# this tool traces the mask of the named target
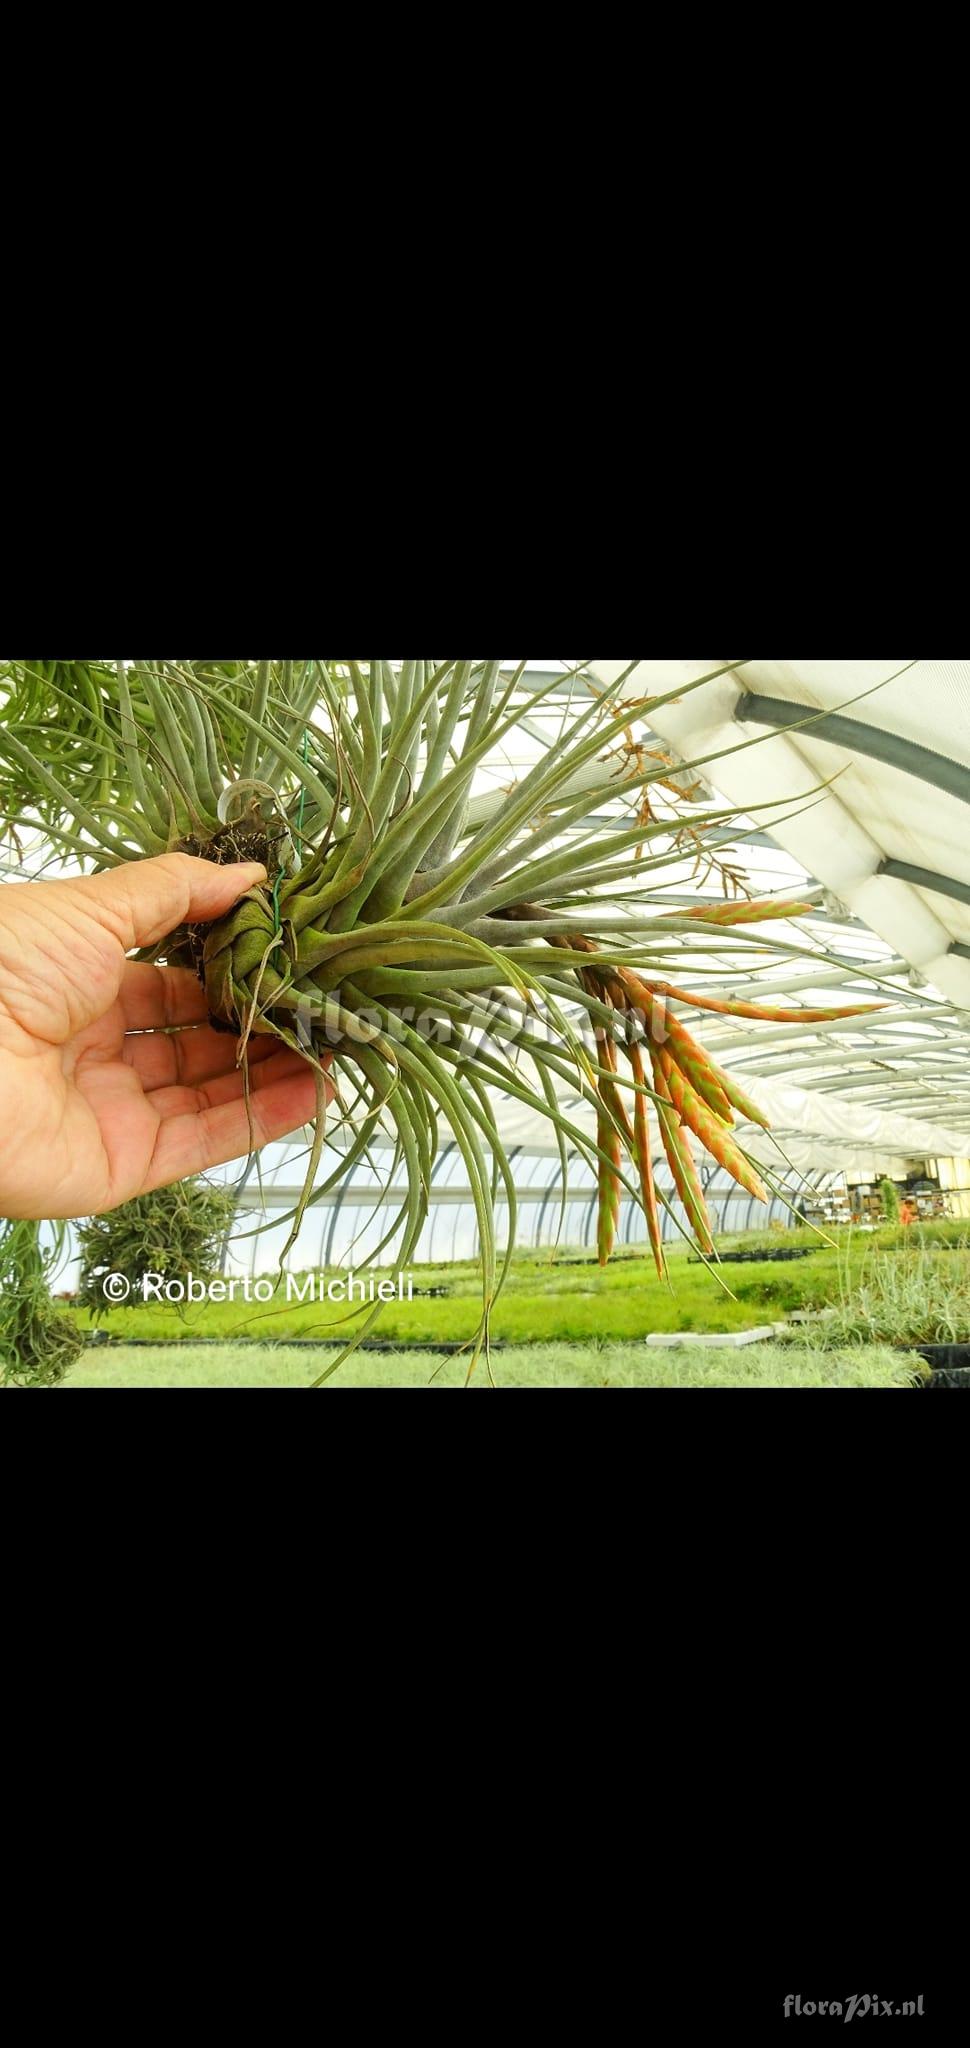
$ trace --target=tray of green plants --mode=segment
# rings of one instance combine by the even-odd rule
[[[809,1246],[764,1250],[726,1251],[719,1255],[720,1264],[787,1262],[810,1257],[815,1247]],[[708,1263],[695,1254],[689,1256],[688,1263]]]

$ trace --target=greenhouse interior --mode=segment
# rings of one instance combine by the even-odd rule
[[[970,1371],[970,662],[406,661],[0,662],[0,959],[0,1380],[9,1387],[291,1387],[966,1388]]]

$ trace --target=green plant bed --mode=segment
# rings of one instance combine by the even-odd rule
[[[942,1219],[896,1228],[884,1226],[875,1233],[872,1240],[880,1248],[916,1252],[927,1247],[969,1250],[970,1246],[970,1218]]]
[[[853,1271],[847,1264],[840,1274],[838,1290],[831,1302],[831,1314],[811,1327],[809,1340],[813,1345],[834,1348],[853,1343],[886,1343],[915,1348],[931,1344],[960,1345],[970,1343],[970,1260],[964,1257],[940,1258],[933,1249],[924,1249],[918,1258],[904,1261],[877,1257],[867,1260],[860,1270]]]
[[[725,1250],[720,1255],[720,1263],[724,1265],[758,1263],[766,1264],[785,1263],[798,1261],[813,1255],[814,1248],[809,1245],[800,1245],[790,1248],[779,1247],[771,1250]],[[703,1263],[698,1256],[690,1255],[689,1264]]]
[[[970,1241],[964,1236],[959,1238],[918,1240],[913,1238],[912,1230],[899,1232],[898,1239],[882,1244],[880,1248],[890,1254],[911,1257],[918,1255],[921,1250],[927,1249],[940,1253],[954,1252],[965,1253],[970,1249]]]
[[[702,1267],[690,1267],[685,1256],[671,1259],[671,1284],[662,1283],[641,1255],[615,1261],[604,1272],[594,1263],[560,1262],[549,1255],[517,1257],[492,1318],[492,1339],[508,1344],[598,1341],[607,1331],[611,1342],[634,1341],[657,1331],[722,1333],[750,1328],[764,1321],[765,1286],[783,1285],[785,1305],[800,1306],[807,1288],[791,1284],[791,1268],[747,1267],[742,1281],[735,1271],[722,1284]],[[329,1303],[303,1306],[283,1300],[269,1305],[209,1303],[183,1311],[155,1304],[118,1310],[111,1317],[111,1331],[119,1338],[166,1340],[257,1337],[273,1340],[347,1336],[347,1307]],[[414,1269],[415,1300],[389,1304],[381,1320],[380,1336],[405,1346],[468,1340],[480,1318],[480,1275],[471,1263],[444,1268],[422,1267]],[[87,1334],[93,1326],[91,1315],[78,1310],[78,1323]],[[798,1275],[815,1269],[818,1261],[805,1260]],[[448,1291],[442,1298],[432,1291],[442,1286]]]
[[[885,1223],[866,1231],[844,1225],[830,1227],[799,1225],[782,1231],[758,1230],[718,1238],[718,1248],[721,1254],[731,1251],[770,1251],[785,1248],[804,1247],[822,1253],[843,1253],[848,1245],[860,1256],[867,1250],[899,1249],[914,1252],[926,1247],[970,1249],[970,1218],[943,1218],[905,1226]]]
[[[735,1355],[690,1349],[649,1353],[643,1345],[592,1345],[584,1349],[539,1345],[509,1350],[494,1359],[493,1372],[499,1388],[714,1388],[911,1388],[919,1384],[920,1362],[882,1346],[818,1354],[801,1345],[757,1345]],[[87,1352],[65,1383],[71,1388],[152,1388],[309,1387],[326,1367],[318,1352],[243,1350],[227,1345],[221,1350],[186,1348],[183,1352],[112,1349]],[[463,1388],[466,1375],[465,1362],[419,1353],[379,1358],[357,1353],[326,1384],[334,1388]],[[471,1387],[489,1388],[484,1364],[479,1364]]]
[[[736,1252],[770,1254],[781,1249],[788,1250],[798,1248],[820,1253],[831,1252],[837,1247],[839,1236],[837,1231],[822,1231],[809,1226],[795,1226],[782,1230],[758,1230],[719,1237],[716,1242],[720,1256]]]
[[[823,1248],[792,1264],[757,1263],[723,1269],[720,1283],[713,1273],[689,1262],[686,1249],[670,1249],[671,1284],[661,1283],[639,1247],[615,1259],[605,1271],[578,1251],[517,1254],[492,1320],[493,1340],[507,1344],[571,1342],[632,1342],[659,1331],[725,1334],[780,1320],[794,1311],[817,1310],[843,1302],[867,1273],[880,1265],[903,1276],[916,1270],[916,1261],[883,1259],[874,1239],[849,1233],[836,1249]],[[249,1306],[241,1302],[179,1310],[155,1305],[121,1309],[112,1314],[110,1328],[116,1337],[142,1340],[263,1338],[282,1343],[290,1339],[347,1337],[346,1309],[335,1304]],[[380,1322],[380,1336],[403,1347],[466,1341],[476,1327],[480,1311],[480,1275],[471,1262],[414,1268],[415,1300],[391,1304]],[[970,1292],[970,1256],[930,1247],[922,1257],[952,1284],[963,1276]],[[931,1340],[935,1329],[906,1327],[902,1339]],[[866,1328],[846,1325],[845,1342],[856,1342],[867,1334]],[[77,1311],[78,1326],[88,1335],[93,1327],[92,1315]]]

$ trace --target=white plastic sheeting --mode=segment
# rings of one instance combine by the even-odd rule
[[[773,1133],[794,1165],[803,1171],[820,1164],[868,1177],[885,1172],[902,1175],[916,1158],[954,1155],[965,1150],[966,1136],[929,1122],[832,1094],[811,1093],[783,1080],[746,1074],[744,1088],[770,1119]],[[781,1165],[778,1146],[757,1126],[743,1125],[738,1132],[747,1150],[777,1171]]]
[[[959,798],[902,769],[854,755],[805,729],[774,734],[761,727],[738,724],[735,714],[744,692],[805,704],[818,712],[842,713],[970,768],[970,662],[831,662],[745,663],[743,678],[728,675],[649,715],[655,731],[687,761],[720,754],[711,771],[721,792],[742,810],[777,797],[785,812],[806,805],[800,817],[759,813],[760,826],[904,959],[953,1002],[970,1011],[970,962],[949,951],[953,943],[970,943],[970,905],[877,873],[887,856],[970,883],[970,811]],[[630,688],[649,696],[701,677],[719,662],[641,662]],[[603,681],[614,679],[627,664],[597,660],[590,666]],[[827,791],[811,796],[822,782],[833,783]]]

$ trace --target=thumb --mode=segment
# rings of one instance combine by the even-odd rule
[[[100,922],[115,933],[125,952],[155,944],[184,922],[209,922],[226,914],[250,888],[268,879],[265,867],[257,863],[222,866],[184,854],[174,853],[118,867],[101,875],[82,879],[72,886],[85,891]]]

